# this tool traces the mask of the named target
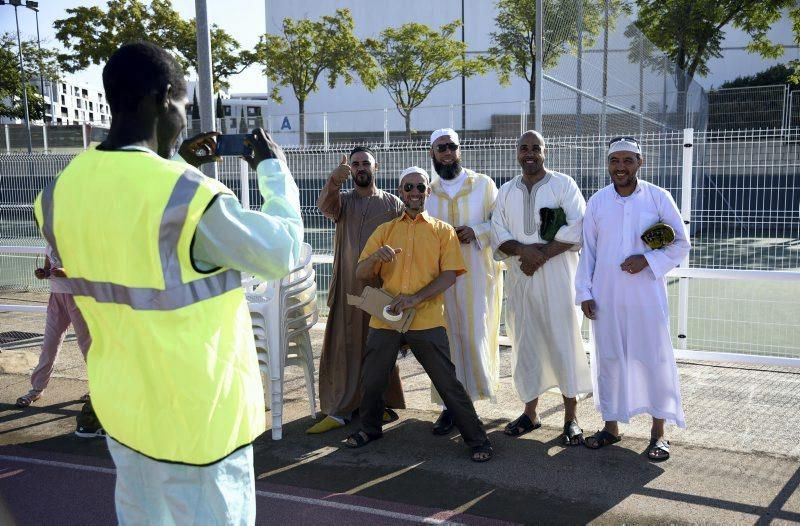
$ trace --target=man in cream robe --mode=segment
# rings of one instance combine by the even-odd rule
[[[545,169],[545,143],[539,132],[527,131],[518,139],[517,158],[523,173],[503,185],[500,189],[492,218],[492,243],[497,259],[507,259],[506,288],[507,292],[506,321],[513,344],[512,364],[514,385],[525,406],[523,414],[506,426],[505,434],[518,436],[542,426],[535,412],[539,396],[551,388],[558,387],[564,399],[565,415],[562,442],[565,446],[581,444],[583,439],[576,417],[577,396],[591,391],[590,371],[580,332],[580,314],[573,304],[574,278],[577,266],[585,201],[572,177]],[[554,240],[547,242],[540,237],[540,211],[544,208],[562,208],[566,216],[566,223],[557,230]]]
[[[648,456],[653,462],[669,459],[669,443],[664,437],[664,423],[669,422],[685,428],[678,376],[669,329],[669,315],[665,275],[683,261],[691,247],[679,212],[669,192],[637,178],[637,172],[643,162],[639,142],[631,138],[616,138],[609,143],[608,168],[612,183],[590,197],[583,225],[584,244],[576,281],[576,302],[593,322],[596,357],[594,361],[596,405],[606,422],[604,429],[585,441],[587,446],[596,449],[619,441],[618,421],[627,423],[632,416],[643,413],[651,415],[653,420]],[[640,238],[643,232],[658,222],[669,224],[675,232],[675,240],[663,248],[651,249]]]
[[[456,229],[467,272],[457,278],[455,285],[445,291],[445,309],[451,359],[456,369],[457,378],[464,386],[473,401],[488,399],[494,401],[499,382],[499,328],[502,303],[502,265],[493,259],[490,241],[490,219],[498,189],[493,180],[487,176],[461,167],[459,137],[453,129],[440,129],[432,133],[431,140],[431,159],[439,176],[431,185],[432,192],[426,203],[426,209],[430,215],[448,223]],[[445,409],[434,427],[434,434],[448,433],[453,426],[451,413]],[[438,394],[432,387],[433,402],[442,403]]]

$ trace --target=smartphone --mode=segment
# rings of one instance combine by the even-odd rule
[[[251,152],[251,148],[244,143],[244,140],[247,136],[247,134],[233,134],[229,135],[220,135],[216,137],[216,155],[221,156],[250,156]]]

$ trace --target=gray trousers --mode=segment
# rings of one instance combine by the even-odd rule
[[[399,350],[403,345],[408,344],[416,358],[423,367],[446,406],[453,414],[455,424],[467,445],[473,447],[484,444],[488,439],[480,423],[471,400],[456,375],[455,369],[450,359],[448,338],[444,326],[430,329],[411,331],[403,333],[387,329],[369,329],[361,374],[363,390],[360,412],[362,430],[372,436],[381,435],[382,418],[384,409],[384,393]]]

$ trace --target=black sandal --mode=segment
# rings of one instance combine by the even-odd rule
[[[648,459],[654,462],[659,462],[664,461],[670,458],[670,445],[669,441],[662,438],[657,439],[651,439],[648,446],[647,453]]]
[[[471,457],[470,457],[473,462],[486,462],[490,460],[493,456],[493,448],[488,440],[480,445],[471,448]]]
[[[615,444],[621,440],[621,436],[616,436],[605,430],[601,430],[596,432],[593,436],[586,438],[584,442],[585,446],[591,449],[599,449],[608,445]]]
[[[523,413],[520,417],[506,425],[504,431],[505,435],[516,437],[532,431],[541,427],[541,422],[538,418],[535,422],[531,421],[527,414]]]
[[[354,448],[360,448],[366,445],[371,442],[379,439],[384,436],[381,434],[375,435],[371,435],[362,430],[359,431],[350,435],[344,442],[347,447]]]
[[[584,443],[583,431],[578,425],[576,420],[572,420],[564,424],[562,436],[562,445],[567,446],[572,446],[579,445]]]

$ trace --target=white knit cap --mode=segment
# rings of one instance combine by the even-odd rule
[[[443,129],[438,129],[432,132],[430,139],[431,146],[438,139],[443,136],[449,136],[455,145],[460,145],[459,138],[458,134],[453,129],[449,128],[441,128]]]
[[[412,166],[407,168],[401,173],[399,178],[399,182],[402,183],[404,177],[408,175],[413,173],[417,173],[423,176],[426,180],[426,181],[430,182],[430,177],[427,171],[422,168],[416,166]]]
[[[614,142],[609,146],[608,155],[621,151],[632,152],[636,154],[641,155],[641,149],[637,143],[624,138]]]

